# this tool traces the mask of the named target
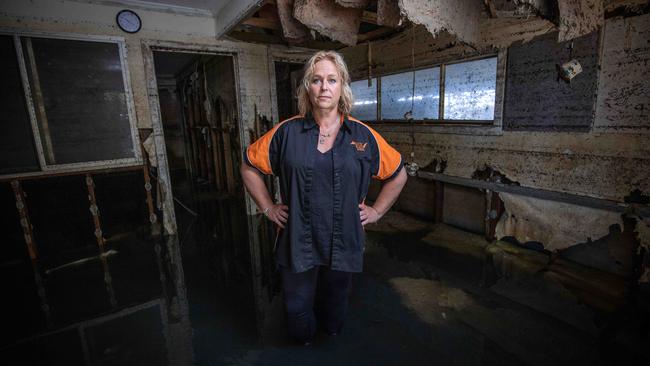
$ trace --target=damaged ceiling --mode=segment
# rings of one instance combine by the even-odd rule
[[[312,48],[326,48],[337,49],[386,38],[414,25],[422,25],[436,38],[441,32],[453,35],[457,41],[476,49],[503,48],[516,41],[525,42],[538,35],[558,31],[557,42],[568,41],[592,32],[603,26],[605,17],[619,9],[638,9],[647,6],[647,1],[631,0],[569,0],[565,1],[551,0],[268,0],[259,2],[259,9],[237,24],[227,35],[232,38],[249,42],[282,44]],[[507,42],[502,40],[507,33]]]
[[[197,16],[214,18],[216,38],[226,37],[252,43],[281,44],[318,49],[337,49],[387,38],[414,25],[422,25],[436,38],[441,32],[454,36],[457,41],[479,50],[506,47],[516,41],[527,41],[537,35],[558,31],[557,42],[568,41],[592,32],[602,27],[607,16],[627,11],[641,11],[649,6],[647,0],[411,0],[194,0],[190,1],[170,0],[73,0],[80,2],[97,2]]]

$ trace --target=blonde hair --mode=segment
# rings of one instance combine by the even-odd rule
[[[327,60],[333,62],[341,78],[341,94],[338,105],[338,110],[345,115],[349,115],[352,108],[354,99],[350,85],[350,78],[347,66],[341,55],[335,51],[319,51],[312,56],[306,63],[303,70],[303,78],[298,88],[297,92],[299,113],[304,116],[312,110],[312,107],[309,95],[309,88],[314,72],[315,64],[320,61]]]

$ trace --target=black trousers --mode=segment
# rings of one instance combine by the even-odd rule
[[[351,278],[352,273],[332,270],[324,266],[317,266],[307,271],[299,273],[292,273],[288,268],[282,268],[282,275],[285,311],[287,316],[289,335],[302,342],[307,342],[311,340],[317,329],[317,325],[329,334],[339,333],[346,315]]]

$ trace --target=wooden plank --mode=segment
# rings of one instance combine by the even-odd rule
[[[534,188],[483,181],[467,178],[451,176],[443,174],[421,171],[418,172],[418,177],[425,179],[481,189],[485,189],[497,192],[504,192],[542,199],[573,204],[593,208],[623,213],[630,208],[628,204],[586,196]],[[650,207],[636,207],[637,211],[641,217],[650,217]]]
[[[19,181],[14,179],[11,183],[16,202],[16,207],[19,214],[21,227],[23,231],[26,246],[31,261],[35,284],[41,305],[41,309],[44,314],[47,326],[52,327],[52,321],[50,307],[47,298],[45,289],[41,275],[41,270],[38,258],[38,250],[34,240],[32,226],[25,198],[26,196]]]
[[[26,52],[27,52],[27,59],[29,63],[30,72],[32,79],[31,87],[33,92],[34,105],[38,116],[38,128],[44,144],[44,153],[47,164],[56,164],[51,136],[45,105],[43,94],[41,88],[41,84],[38,69],[36,63],[32,45],[31,38],[25,37],[24,39]]]
[[[90,210],[95,228],[95,232],[94,232],[99,250],[99,254],[102,267],[104,274],[104,279],[107,292],[109,296],[111,307],[115,308],[117,305],[115,294],[112,284],[112,279],[108,265],[107,257],[105,247],[105,241],[99,216],[99,210],[96,199],[94,182],[91,174],[86,174],[86,182],[88,193],[88,197],[90,205]]]
[[[260,28],[275,30],[280,30],[281,28],[280,22],[278,19],[270,18],[255,17],[251,17],[243,21],[241,24],[252,26]]]

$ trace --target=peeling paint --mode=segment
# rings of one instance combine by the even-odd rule
[[[567,203],[555,202],[501,192],[499,196],[504,202],[505,212],[497,224],[495,236],[499,239],[508,236],[515,237],[518,241],[523,243],[531,241],[542,243],[545,249],[552,251],[567,248],[573,245],[597,239],[608,234],[610,226],[616,224],[623,226],[620,214],[614,212],[579,206]]]
[[[400,8],[413,23],[424,25],[427,29],[434,37],[444,30],[451,34],[456,35],[460,41],[475,45],[479,44],[480,40],[480,32],[478,27],[480,16],[480,12],[483,7],[482,2],[477,0],[432,0],[428,1],[416,0],[399,0]]]

